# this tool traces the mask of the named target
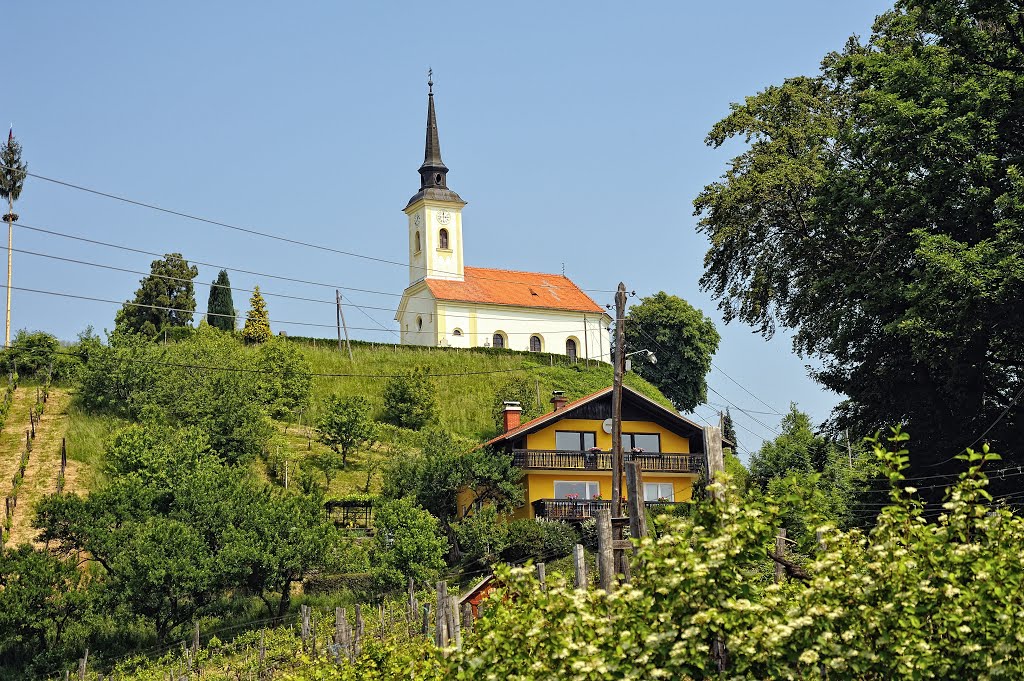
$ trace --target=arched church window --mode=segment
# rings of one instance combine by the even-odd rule
[[[495,348],[505,348],[505,339],[504,335],[500,332],[494,332],[492,340],[492,346]]]
[[[439,248],[444,249],[449,249],[449,235],[447,229],[442,228],[439,233]]]
[[[541,352],[542,348],[542,342],[540,336],[536,335],[532,335],[529,342],[530,352]]]
[[[415,234],[415,252],[421,252],[421,237],[418,231]]]
[[[566,354],[569,360],[575,362],[577,359],[577,342],[571,338],[566,340]]]
[[[461,330],[457,328],[453,330],[453,336],[461,337],[463,334]]]
[[[418,316],[417,321],[417,330],[422,330],[423,322],[422,318]]]

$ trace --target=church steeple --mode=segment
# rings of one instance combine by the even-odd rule
[[[444,164],[441,158],[439,139],[434,103],[432,75],[432,70],[428,82],[428,105],[424,161],[419,170],[421,177],[421,188],[432,187],[446,187],[446,176],[448,169]]]
[[[409,205],[423,198],[455,202],[465,205],[459,195],[447,188],[446,179],[448,169],[444,164],[441,158],[440,144],[435,111],[432,75],[432,69],[428,76],[428,103],[424,160],[418,171],[420,175],[420,191],[410,199]]]

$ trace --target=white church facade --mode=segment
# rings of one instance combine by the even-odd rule
[[[448,170],[441,159],[431,83],[428,99],[427,129],[424,161],[419,170],[421,181],[419,191],[410,199],[404,210],[408,218],[409,285],[404,292],[395,317],[400,326],[401,344],[456,347],[493,347],[568,355],[572,359],[610,361],[608,329],[611,319],[607,312],[564,275],[465,266],[463,255],[463,200],[445,184]]]

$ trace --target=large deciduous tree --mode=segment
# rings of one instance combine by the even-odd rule
[[[1006,458],[1019,460],[1024,429],[1020,399],[1024,390],[1024,173],[1020,164],[1024,151],[1024,25],[1014,2],[966,3],[947,0],[906,0],[878,19],[867,43],[851,37],[843,50],[826,56],[817,76],[792,78],[748,98],[712,128],[706,141],[715,148],[736,137],[749,143],[720,180],[706,187],[694,201],[700,229],[711,240],[701,284],[718,298],[727,321],[738,319],[771,336],[779,325],[794,331],[794,350],[821,362],[812,375],[824,386],[849,397],[834,413],[834,424],[864,435],[890,423],[906,423],[918,444],[915,462],[934,474],[958,463],[952,457],[983,437],[996,442]]]
[[[711,360],[719,345],[720,337],[711,319],[679,297],[660,292],[651,296],[643,298],[639,304],[630,308],[625,330],[627,352],[646,349],[655,353],[657,361],[634,361],[632,365],[635,372],[655,385],[681,411],[691,411],[707,399],[706,375],[711,370]]]
[[[193,281],[198,274],[198,269],[187,262],[180,253],[172,253],[151,263],[151,273],[140,281],[140,286],[132,301],[127,301],[118,312],[115,319],[116,329],[138,332],[151,337],[170,327],[183,327],[191,324],[196,306]]]
[[[227,271],[222,269],[211,286],[208,301],[206,320],[209,325],[225,331],[234,331],[236,324],[236,311],[233,304],[232,291]]]

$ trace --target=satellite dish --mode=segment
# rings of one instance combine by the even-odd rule
[[[602,427],[603,431],[608,434],[611,434],[613,426],[613,422],[611,418],[609,418],[604,420]]]

